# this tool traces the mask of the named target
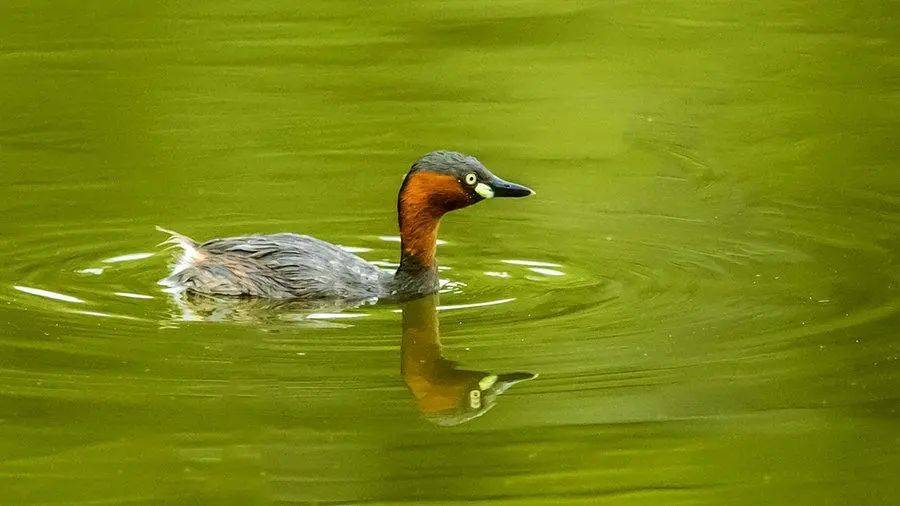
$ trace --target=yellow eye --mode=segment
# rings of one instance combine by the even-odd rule
[[[476,184],[477,180],[477,176],[473,173],[470,173],[465,176],[465,182],[469,185],[471,186]]]

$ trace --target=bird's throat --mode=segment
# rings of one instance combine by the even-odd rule
[[[427,207],[417,207],[409,203],[400,203],[400,223],[401,249],[400,264],[396,276],[399,291],[408,295],[418,295],[437,292],[438,287],[437,265],[435,259],[438,230],[442,213]]]
[[[439,214],[426,209],[410,210],[406,212],[401,211],[400,228],[400,264],[402,268],[405,259],[410,267],[429,269],[437,269],[434,258],[437,247],[437,234],[441,219]]]

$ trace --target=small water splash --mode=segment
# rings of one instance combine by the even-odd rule
[[[505,259],[500,261],[510,265],[526,266],[527,267],[550,268],[558,268],[563,266],[561,264],[557,263],[542,261],[519,259]]]
[[[447,311],[473,308],[486,307],[509,303],[515,301],[517,298],[507,298],[505,299],[501,299],[481,302],[449,305],[440,305],[435,308],[439,311]],[[399,313],[403,311],[400,309],[395,309],[391,312]]]
[[[114,292],[114,295],[127,298],[138,299],[154,299],[154,297],[149,295],[135,293],[125,292]]]
[[[138,320],[140,319],[131,316],[116,314],[114,314],[96,311],[76,310],[78,311],[69,311],[72,313],[87,316],[91,316],[95,317],[117,319],[134,320]]]
[[[94,267],[90,268],[85,268],[74,271],[79,274],[98,275],[102,275],[105,269],[100,267]]]
[[[566,274],[563,272],[558,270],[542,267],[530,267],[529,270],[535,273],[540,274],[547,276],[563,276]]]
[[[54,300],[73,303],[86,303],[86,301],[73,296],[47,290],[31,287],[18,285],[14,285],[13,288],[21,292]]]
[[[140,253],[135,253],[116,256],[108,258],[101,260],[102,262],[107,263],[117,263],[140,260],[152,257],[155,253],[145,252],[138,252]]]
[[[444,311],[475,308],[493,306],[512,302],[516,300],[516,298],[506,298],[497,300],[473,303],[450,305],[441,305],[437,306],[437,311]]]

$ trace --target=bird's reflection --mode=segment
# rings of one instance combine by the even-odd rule
[[[429,420],[436,424],[446,426],[462,424],[485,413],[495,405],[498,396],[515,383],[535,378],[536,374],[528,372],[497,373],[459,368],[455,362],[442,356],[436,306],[437,294],[405,302],[402,308],[401,374],[411,393],[420,412]]]
[[[499,395],[516,383],[535,378],[536,374],[529,372],[514,372],[500,373],[459,368],[458,363],[443,357],[437,315],[438,294],[402,302],[401,375],[411,394],[419,411],[431,422],[444,426],[459,425],[482,415],[494,406]],[[173,298],[178,309],[177,319],[183,321],[225,321],[267,326],[278,322],[309,327],[346,326],[336,322],[304,319],[313,311],[342,312],[360,304],[349,304],[345,301],[325,301],[309,302],[219,297],[183,294],[176,294]]]

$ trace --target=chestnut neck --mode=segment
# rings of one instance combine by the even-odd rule
[[[401,187],[398,198],[398,216],[401,239],[401,252],[400,265],[394,278],[393,290],[401,299],[438,292],[439,281],[435,255],[438,229],[441,217],[448,212],[472,204],[472,197],[453,175],[429,171],[412,171],[408,174]]]
[[[401,192],[398,204],[398,217],[401,240],[400,264],[395,275],[395,289],[400,297],[411,297],[437,292],[439,285],[438,271],[435,259],[438,230],[443,211],[414,199],[406,200]]]

